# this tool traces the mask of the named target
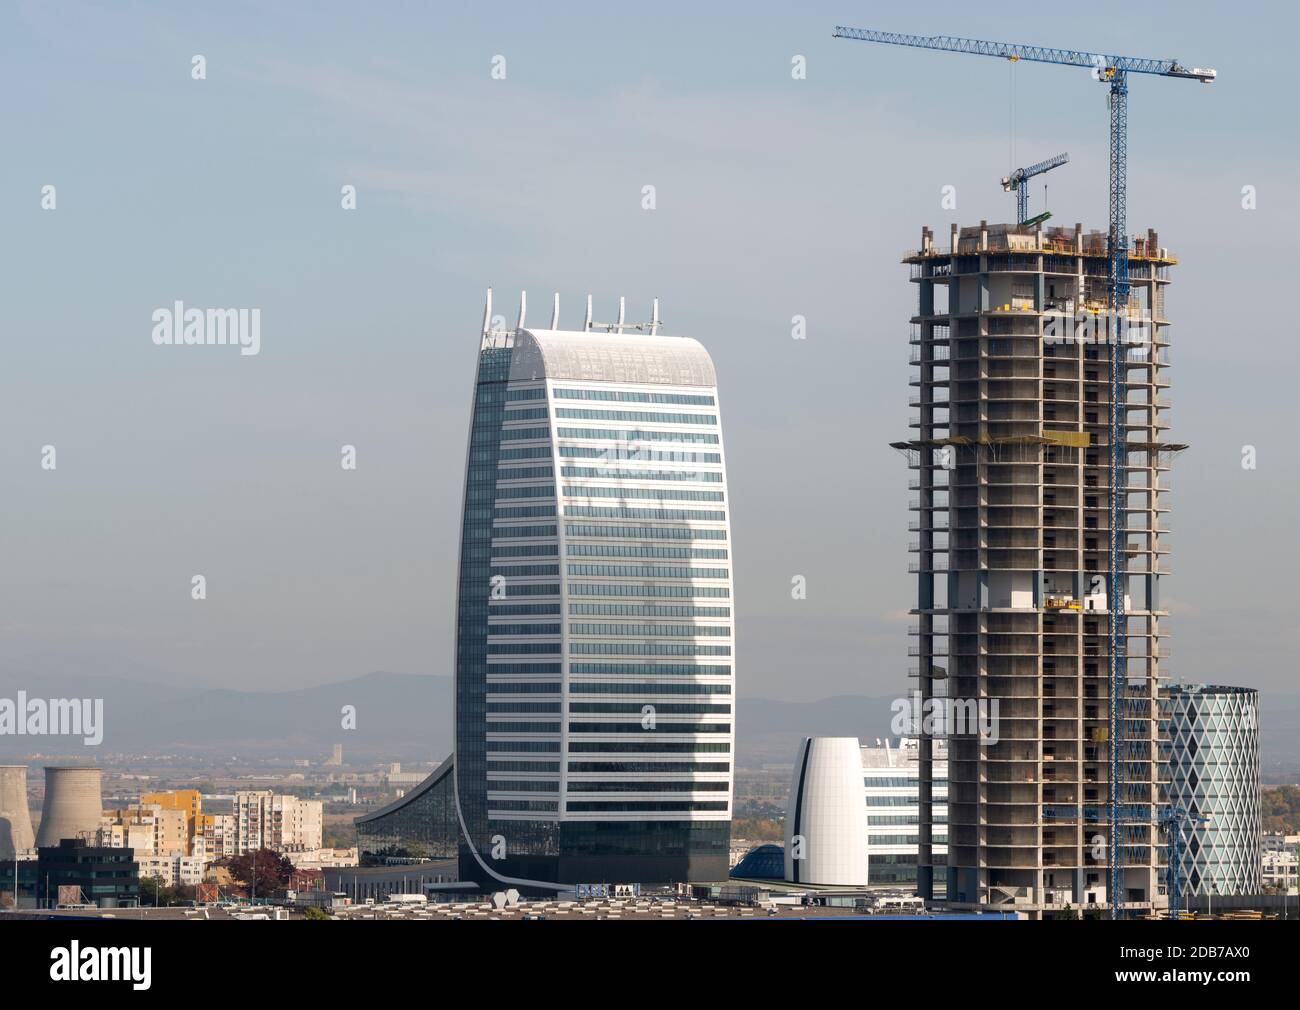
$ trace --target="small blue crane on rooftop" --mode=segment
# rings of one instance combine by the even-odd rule
[[[1062,165],[1069,161],[1069,153],[1062,153],[1031,166],[1019,168],[1001,180],[1002,187],[1005,192],[1015,191],[1017,195],[1017,223],[1022,224],[1026,223],[1028,216],[1028,180]]]

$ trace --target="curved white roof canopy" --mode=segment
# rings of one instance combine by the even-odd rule
[[[692,338],[642,334],[624,334],[599,332],[520,329],[515,334],[510,376],[512,382],[542,379],[716,387],[716,374],[710,357],[701,344]]]

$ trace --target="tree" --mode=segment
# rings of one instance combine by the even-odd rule
[[[309,920],[329,920],[331,917],[323,910],[314,906],[308,906],[305,910],[305,918]]]
[[[287,886],[293,870],[292,861],[269,849],[265,848],[231,858],[227,865],[233,879],[249,888],[251,894],[268,895]]]
[[[156,874],[148,877],[142,877],[139,882],[140,902],[141,906],[163,906],[172,904],[176,901],[178,896],[175,890],[166,885],[162,877]]]
[[[1300,786],[1285,785],[1277,787],[1263,787],[1261,794],[1263,827],[1265,831],[1292,833],[1300,830]]]
[[[1078,920],[1079,916],[1077,910],[1067,903],[1060,912],[1053,917],[1062,920]]]

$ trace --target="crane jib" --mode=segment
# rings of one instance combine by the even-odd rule
[[[919,36],[837,26],[832,35],[836,37],[952,52],[956,52],[1079,67],[1094,71],[1098,79],[1108,79],[1117,72],[1140,73],[1187,78],[1209,83],[1216,79],[1218,73],[1212,69],[1183,67],[1176,59],[1136,58],[1023,44],[986,41],[947,36]]]

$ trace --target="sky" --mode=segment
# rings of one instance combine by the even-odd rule
[[[1100,229],[1106,215],[1106,90],[1076,69],[872,45],[830,37],[835,24],[1165,57],[1219,69],[1216,84],[1135,77],[1130,98],[1129,231],[1153,229],[1180,260],[1166,302],[1173,329],[1173,439],[1191,445],[1175,462],[1170,568],[1162,590],[1173,678],[1300,692],[1300,621],[1297,617],[1297,344],[1291,306],[1300,215],[1294,43],[1300,19],[1293,4],[1084,4],[1058,10],[1020,3],[587,4],[231,3],[5,3],[1,4],[0,315],[0,671],[28,677],[35,692],[74,672],[263,691],[303,687],[381,671],[450,674],[457,530],[472,382],[486,287],[511,322],[525,288],[536,320],[559,291],[562,325],[578,326],[587,292],[607,319],[623,295],[635,320],[659,297],[666,332],[699,338],[717,363],[732,503],[740,694],[792,700],[907,690],[908,470],[888,442],[908,437],[908,323],[916,298],[900,256],[919,245],[920,229],[1013,218],[1015,201],[997,183],[1010,168],[1068,150],[1071,161],[1031,189],[1031,209]],[[152,313],[179,300],[191,306],[260,308],[261,351],[154,345]],[[356,446],[356,470],[341,469],[341,446]],[[807,318],[807,339],[791,339],[793,316]],[[191,599],[193,575],[205,576],[207,599]],[[791,599],[793,576],[806,577],[807,599]],[[355,186],[356,209],[342,208],[342,187]]]

